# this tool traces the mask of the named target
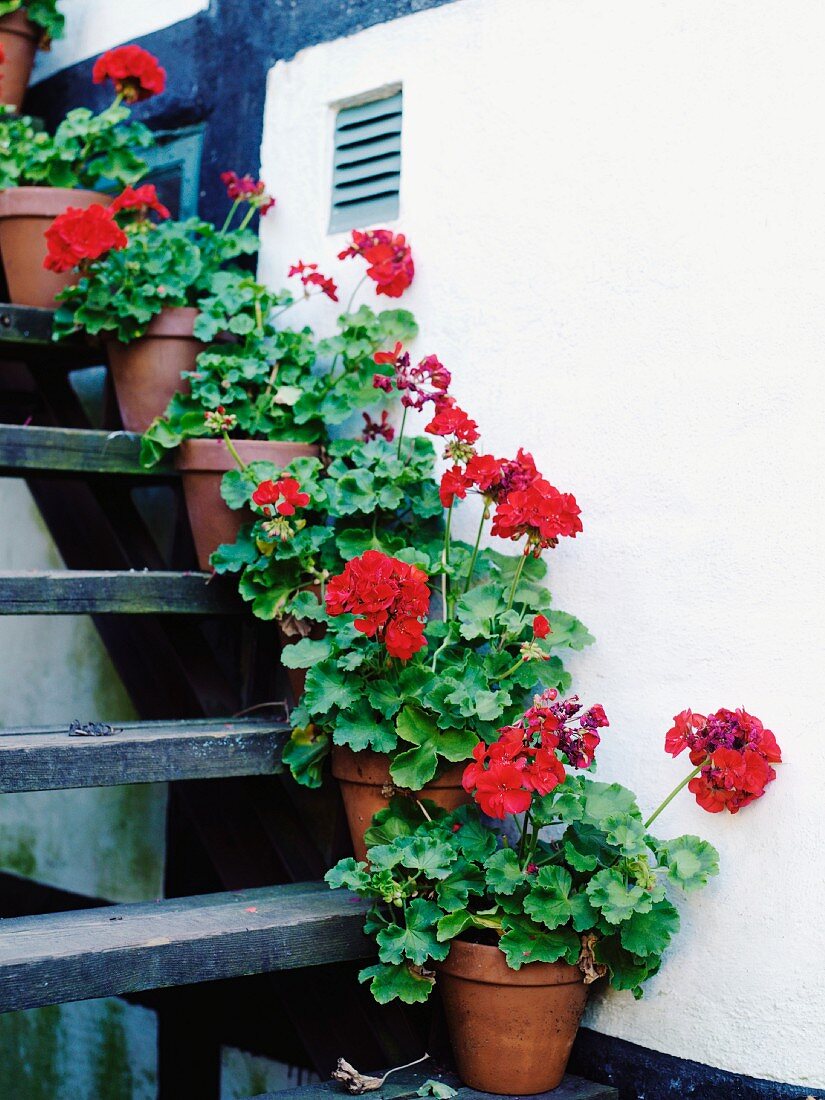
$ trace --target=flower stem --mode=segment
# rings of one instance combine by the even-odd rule
[[[483,533],[484,525],[489,516],[489,504],[485,503],[480,522],[463,590],[464,594],[468,591],[470,586],[479,551],[481,538]]]
[[[345,311],[347,314],[351,313],[352,307],[356,296],[358,292],[363,285],[367,278],[366,272],[356,285],[351,295]]]
[[[448,608],[448,576],[447,571],[449,564],[450,538],[451,522],[453,506],[452,503],[447,511],[447,515],[445,527],[444,545],[442,553],[442,564],[443,568],[441,585],[442,589],[442,600],[443,606],[442,613],[444,622],[447,622],[449,617]]]
[[[498,683],[506,679],[514,673],[524,662],[524,657],[520,656],[513,666],[512,666],[504,673],[498,677]]]
[[[244,216],[238,227],[238,232],[245,230],[251,221],[255,214],[257,209],[255,205],[250,204],[249,210],[247,212]]]
[[[240,204],[240,199],[235,199],[230,209],[220,232],[222,236],[227,231]]]
[[[650,826],[675,797],[693,778],[699,774],[705,762],[699,765],[684,778],[664,800],[645,823],[645,829],[649,828]]]
[[[408,406],[404,405],[404,409],[399,433],[397,452],[397,458],[400,459],[401,455],[401,450],[408,410]]]
[[[516,570],[513,580],[509,595],[506,611],[511,611],[520,579],[526,562],[526,555],[522,555]]]
[[[525,813],[522,825],[522,830],[519,845],[518,858],[520,866],[525,854],[528,830],[530,825],[530,811],[529,808]]]
[[[237,464],[241,471],[246,472],[248,467],[241,458],[231,439],[226,431],[224,430],[223,435],[224,442],[232,457]]]

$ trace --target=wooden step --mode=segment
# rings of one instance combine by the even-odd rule
[[[175,476],[176,472],[170,460],[147,470],[139,462],[140,436],[130,433],[13,425],[0,425],[0,477],[35,471],[41,471],[53,475],[76,474],[110,474],[139,476],[144,479]]]
[[[54,311],[0,302],[0,359],[10,359],[51,363],[65,371],[90,365],[97,365],[105,362],[105,354],[101,348],[81,337],[58,341],[52,339]]]
[[[211,719],[170,722],[127,723],[107,736],[69,735],[69,726],[0,729],[0,793],[106,786],[128,784],[271,774],[281,771],[281,750],[290,730],[286,724],[249,718],[223,721]]]
[[[323,883],[298,883],[202,896],[8,919],[0,923],[0,1012],[29,1008],[368,957],[374,949],[362,932],[366,903],[343,891],[332,891]]]
[[[416,1098],[418,1089],[428,1080],[439,1081],[457,1090],[455,1100],[506,1100],[461,1084],[456,1076],[433,1064],[429,1070],[425,1069],[406,1070],[392,1075],[383,1087],[365,1094],[378,1100],[400,1100],[404,1098]],[[598,1084],[573,1075],[566,1075],[561,1084],[550,1092],[531,1095],[530,1100],[619,1100],[619,1091],[611,1086]],[[346,1095],[341,1084],[333,1081],[265,1094],[260,1094],[249,1100],[320,1100],[324,1097]],[[374,1075],[380,1077],[383,1073],[377,1070]],[[513,1100],[523,1100],[518,1096]]]
[[[166,614],[211,615],[240,614],[245,610],[234,586],[222,583],[224,579],[198,572],[128,571],[0,571],[0,615],[46,614]]]

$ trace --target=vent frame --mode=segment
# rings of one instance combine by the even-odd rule
[[[334,119],[329,233],[343,232],[398,218],[400,205],[403,110],[403,89],[397,86],[389,90],[338,105]]]

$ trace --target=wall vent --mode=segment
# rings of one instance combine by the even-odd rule
[[[329,227],[331,232],[365,227],[398,217],[401,159],[402,91],[391,96],[340,109],[337,114],[335,128],[331,214]]]

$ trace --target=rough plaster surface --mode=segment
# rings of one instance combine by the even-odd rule
[[[129,4],[121,0],[60,0],[60,7],[66,17],[66,33],[64,38],[53,43],[51,51],[38,53],[35,81],[42,79],[52,73],[120,44],[150,33],[192,16],[209,7],[209,0],[130,0]]]
[[[586,531],[552,555],[552,587],[559,606],[580,614],[599,644],[571,662],[577,688],[587,701],[603,701],[612,722],[601,755],[600,775],[635,787],[644,807],[653,807],[687,770],[662,752],[663,735],[678,709],[746,705],[776,731],[787,761],[765,799],[736,817],[710,817],[685,796],[659,820],[661,835],[698,832],[719,846],[724,874],[700,897],[683,906],[683,933],[642,1002],[613,992],[593,1000],[587,1023],[598,1030],[736,1072],[813,1087],[825,1086],[825,1004],[818,961],[825,951],[822,787],[825,780],[817,721],[822,643],[822,307],[825,145],[811,115],[824,93],[825,14],[819,2],[673,0],[615,4],[602,0],[464,0],[303,51],[270,73],[262,162],[279,207],[264,223],[261,274],[278,286],[293,260],[317,261],[340,281],[344,303],[360,271],[333,261],[343,237],[327,236],[333,104],[384,85],[404,82],[402,228],[414,243],[418,274],[407,303],[423,324],[417,353],[436,352],[454,373],[456,394],[481,424],[488,449],[505,456],[526,443],[554,484],[578,495]],[[335,306],[315,302],[297,307],[295,318],[331,325]],[[470,506],[462,520],[468,533],[477,520]]]

